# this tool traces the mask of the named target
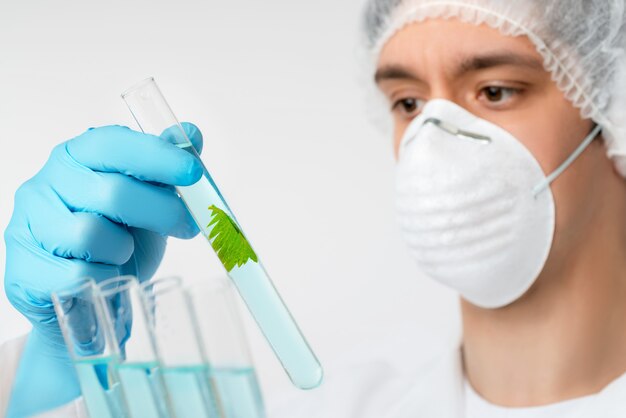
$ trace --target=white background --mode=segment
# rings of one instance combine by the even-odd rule
[[[80,134],[89,127],[110,124],[134,125],[118,93],[147,76],[154,76],[180,120],[194,121],[206,135],[203,157],[282,294],[331,376],[336,365],[348,357],[367,358],[380,343],[388,348],[379,351],[398,364],[411,363],[455,331],[458,311],[455,295],[419,276],[403,244],[393,218],[393,158],[390,139],[372,126],[367,110],[362,68],[357,58],[361,0],[267,1],[246,0],[213,2],[196,0],[158,1],[0,1],[0,124],[2,136],[0,188],[0,224],[3,230],[11,217],[14,190],[43,165],[53,145]],[[222,273],[208,244],[200,237],[190,241],[171,240],[159,275],[179,274],[193,280]],[[267,397],[290,392],[289,383],[249,317],[245,317],[252,349]],[[0,343],[28,331],[28,324],[9,304],[2,289],[0,296]],[[5,265],[5,243],[1,243],[0,265]]]

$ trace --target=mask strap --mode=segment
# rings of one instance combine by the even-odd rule
[[[533,195],[536,197],[543,191],[560,175],[565,171],[599,134],[602,130],[601,125],[596,125],[595,127],[576,149],[556,170],[546,177],[547,178],[533,188]]]

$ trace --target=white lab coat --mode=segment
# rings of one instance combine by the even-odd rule
[[[327,371],[327,378],[322,386],[316,390],[303,392],[279,405],[270,405],[268,418],[462,418],[464,414],[464,392],[462,367],[459,346],[455,343],[432,360],[422,361],[423,365],[410,370],[398,370],[382,359],[357,363],[336,372],[332,369]],[[578,418],[626,418],[626,379],[620,378],[606,388],[579,411]],[[9,342],[0,348],[0,417],[3,415],[20,354],[24,343],[23,338]],[[87,418],[81,399],[67,405],[37,416],[37,418]]]

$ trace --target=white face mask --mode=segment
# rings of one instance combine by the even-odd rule
[[[555,206],[550,183],[567,168],[600,132],[600,126],[596,127],[571,156],[554,172],[546,177],[537,161],[528,149],[512,135],[503,129],[470,113],[461,107],[447,100],[437,99],[428,102],[420,115],[411,122],[402,140],[396,174],[396,205],[398,220],[406,241],[420,268],[426,275],[458,291],[465,299],[478,306],[488,308],[502,307],[521,297],[532,285],[542,270],[551,248],[555,226]]]

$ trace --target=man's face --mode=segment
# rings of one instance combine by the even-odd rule
[[[496,124],[511,133],[531,151],[546,174],[553,172],[576,148],[594,127],[592,121],[582,119],[579,112],[558,88],[542,65],[542,58],[527,37],[508,37],[487,26],[478,26],[454,20],[440,20],[436,19],[408,25],[395,34],[382,49],[377,66],[376,83],[388,100],[394,123],[394,150],[397,157],[400,141],[408,125],[427,101],[435,98],[446,99],[456,103],[475,115]],[[556,234],[552,250],[562,254],[570,252],[572,242],[580,240],[589,225],[598,191],[593,188],[606,177],[608,161],[601,141],[595,141],[552,185],[557,211]]]
[[[542,65],[542,58],[527,37],[508,37],[489,27],[472,25],[455,20],[429,20],[425,22],[411,24],[398,32],[383,48],[378,62],[376,80],[379,87],[388,99],[392,112],[395,130],[394,147],[396,155],[402,135],[410,122],[419,112],[426,101],[437,98],[453,101],[472,113],[502,127],[521,140],[539,161],[545,172],[550,172],[556,168],[591,130],[591,121],[582,121],[579,112],[563,95]]]

